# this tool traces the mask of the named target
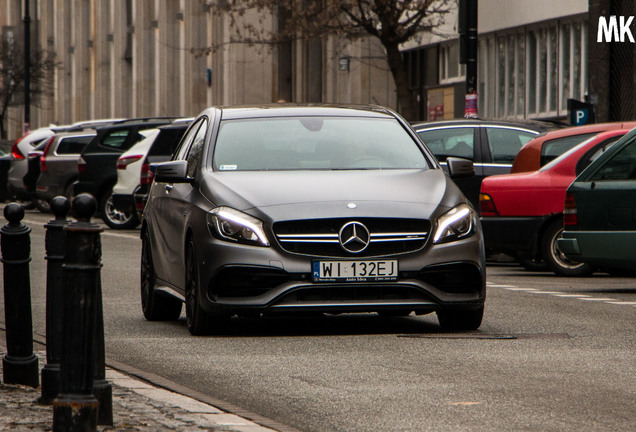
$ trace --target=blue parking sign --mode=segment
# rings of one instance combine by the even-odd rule
[[[578,109],[574,111],[574,125],[577,126],[583,125],[587,124],[589,117],[589,110],[586,108],[581,108],[583,109]]]

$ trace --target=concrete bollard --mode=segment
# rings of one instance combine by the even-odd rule
[[[30,235],[31,229],[21,223],[25,213],[23,207],[16,203],[9,203],[4,210],[4,215],[9,223],[0,228],[0,237],[3,267],[7,353],[3,358],[3,379],[6,384],[20,384],[35,387],[39,387],[39,375],[38,358],[33,352],[33,336],[29,263],[31,259],[30,254]]]
[[[63,227],[66,234],[66,249],[63,267],[64,277],[62,340],[60,393],[53,403],[53,432],[96,431],[98,414],[98,401],[93,394],[95,369],[95,339],[97,319],[101,255],[100,235],[103,230],[98,225],[91,223],[90,219],[97,207],[95,198],[87,194],[80,194],[73,200],[72,211],[77,221]]]
[[[42,369],[41,377],[42,381],[40,403],[45,404],[52,404],[60,389],[60,369],[63,295],[64,287],[63,271],[62,267],[66,246],[63,228],[70,223],[67,219],[70,209],[70,203],[66,197],[58,196],[53,199],[50,206],[55,218],[45,225],[46,230],[46,258],[47,262],[46,301],[46,355],[47,363]]]

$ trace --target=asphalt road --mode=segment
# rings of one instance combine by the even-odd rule
[[[489,266],[487,303],[484,323],[478,332],[454,334],[441,332],[435,315],[401,318],[381,318],[371,314],[304,318],[234,319],[231,331],[220,337],[192,337],[186,329],[184,314],[178,322],[160,323],[146,322],[141,314],[138,290],[140,242],[137,231],[113,231],[106,228],[102,236],[103,258],[102,276],[107,359],[149,372],[302,431],[421,431],[460,430],[599,431],[634,430],[636,419],[636,279],[599,274],[588,278],[560,278],[547,273],[526,271],[515,265]],[[28,211],[25,220],[32,229],[31,279],[35,336],[44,337],[45,284],[44,233],[42,226],[52,216]],[[4,322],[4,297],[0,292],[2,313],[0,319]]]

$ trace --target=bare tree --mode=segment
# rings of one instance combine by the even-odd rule
[[[23,104],[25,88],[25,80],[26,74],[24,52],[21,44],[11,34],[11,37],[5,37],[0,45],[0,137],[6,139],[5,120],[10,106]],[[54,53],[49,51],[32,50],[30,58],[30,90],[31,100],[36,105],[40,95],[53,95],[53,73],[57,64]]]
[[[394,80],[401,112],[407,119],[414,119],[417,113],[416,106],[410,95],[406,67],[399,46],[425,32],[432,32],[442,24],[445,16],[458,3],[454,0],[222,0],[204,0],[214,12],[228,14],[234,33],[230,43],[269,44],[281,44],[300,39],[309,40],[326,35],[337,35],[344,38],[353,39],[368,36],[376,37],[384,48],[387,62]],[[276,16],[278,20],[278,29],[270,33],[263,31],[262,22],[250,23],[240,19],[250,11],[258,11],[263,16]]]

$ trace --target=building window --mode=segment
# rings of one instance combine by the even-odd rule
[[[459,65],[459,43],[457,39],[451,43],[445,44],[440,47],[440,56],[439,71],[440,83],[444,84],[449,83],[457,82],[465,79],[465,65]]]
[[[479,59],[481,63],[479,73],[480,91],[480,113],[489,115],[503,118],[524,118],[526,93],[525,84],[526,80],[525,33],[516,33],[491,38],[480,43],[480,55]],[[495,88],[495,93],[489,90]],[[488,42],[495,40],[494,44]]]
[[[560,96],[560,111],[567,111],[567,99],[571,98],[573,99],[582,100],[586,91],[585,83],[587,82],[587,78],[583,76],[582,71],[585,70],[583,62],[585,56],[584,49],[587,45],[587,33],[580,22],[568,23],[561,26],[560,39],[560,71],[561,75],[560,80],[562,84]]]
[[[567,98],[582,99],[587,89],[586,62],[587,31],[585,21],[553,22],[540,27],[525,28],[510,32],[504,32],[480,37],[479,47],[479,105],[480,115],[484,117],[519,118],[534,118],[563,117],[567,115]]]

